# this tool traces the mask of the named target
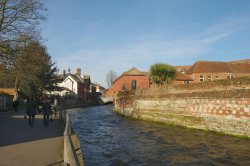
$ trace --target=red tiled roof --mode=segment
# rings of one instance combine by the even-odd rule
[[[144,75],[150,77],[150,73],[148,72],[142,72],[137,69],[137,68],[134,67],[125,72],[120,76],[112,83],[114,83],[123,76],[126,75],[131,75],[135,76],[137,75],[139,76]],[[174,80],[179,81],[192,81],[193,79],[189,76],[180,72],[176,70],[176,75],[174,79]]]
[[[127,71],[122,74],[124,75],[145,75],[145,74],[136,68],[134,67],[133,67]]]
[[[116,79],[113,83],[114,83],[118,80],[123,76],[125,75],[128,76],[141,76],[146,75],[146,72],[142,72],[136,68],[134,67],[132,67],[132,68],[125,72]]]
[[[229,63],[245,63],[250,64],[250,59],[243,59],[245,60],[232,61]]]
[[[199,61],[192,65],[191,67],[186,73],[186,74],[201,73],[250,73],[250,64],[244,63],[236,63],[222,62],[204,61]]]
[[[176,70],[176,74],[174,80],[179,81],[193,81],[193,79],[189,76],[180,72]]]

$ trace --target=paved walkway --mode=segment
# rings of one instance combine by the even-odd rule
[[[43,122],[42,115],[37,115],[35,120],[35,124],[33,128],[28,126],[28,119],[24,119],[24,111],[16,112],[10,112],[0,113],[0,166],[14,166],[18,165],[27,166],[49,166],[62,165],[63,161],[63,132],[64,128],[62,123],[58,119],[54,119],[49,125],[48,127],[44,127]]]

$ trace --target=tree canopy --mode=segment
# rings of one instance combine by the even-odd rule
[[[15,70],[16,82],[16,86],[19,91],[28,96],[41,96],[45,89],[49,91],[54,89],[53,88],[57,80],[56,77],[56,73],[57,69],[51,59],[50,55],[48,54],[45,46],[41,45],[41,43],[34,41],[29,44],[24,50],[17,55],[16,61],[14,69]]]
[[[156,64],[151,65],[150,70],[150,76],[153,82],[157,84],[161,84],[165,83],[168,84],[172,81],[175,76],[175,72],[176,72],[174,68],[171,65],[167,64],[160,63],[156,63]]]
[[[56,76],[57,69],[52,61],[50,56],[47,51],[46,46],[42,44],[38,26],[40,22],[46,18],[44,15],[46,10],[44,7],[43,0],[1,0],[0,3],[0,70],[0,86],[5,88],[9,87],[16,88],[17,91],[31,97],[39,96],[46,90],[52,90],[57,81]]]

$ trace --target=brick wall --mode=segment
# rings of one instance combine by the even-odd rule
[[[123,75],[115,82],[109,90],[105,92],[106,97],[107,96],[110,96],[115,97],[117,93],[121,91],[124,85],[126,89],[127,90],[131,90],[131,84],[132,80],[136,80],[136,89],[139,90],[144,89],[148,89],[149,87],[150,86],[148,77],[144,75],[134,75],[136,76],[128,75]]]
[[[137,88],[138,89],[145,89],[149,88],[149,81],[148,77],[147,77],[144,75],[129,76],[125,75],[126,76],[123,76],[119,79],[112,85],[112,89],[116,90],[117,91],[121,91],[124,84],[127,90],[131,90],[131,84],[132,80],[136,80]]]
[[[134,118],[169,124],[179,125],[187,127],[220,132],[236,135],[242,135],[250,137],[250,98],[227,98],[211,97],[207,98],[203,97],[177,97],[165,96],[155,98],[149,97],[124,96],[115,99],[115,107],[118,112],[126,116]]]
[[[201,82],[200,80],[200,76],[203,75],[204,77],[204,81],[209,81],[209,75],[210,77],[212,82],[214,80],[229,79],[226,77],[230,76],[235,78],[236,77],[249,76],[249,74],[245,74],[229,73],[199,73],[197,74],[193,74],[189,75],[190,77],[194,79],[195,80],[190,82],[190,83],[194,83]],[[217,77],[219,78],[216,78]]]

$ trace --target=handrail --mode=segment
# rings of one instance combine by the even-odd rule
[[[66,115],[65,120],[66,124],[64,132],[64,163],[66,163],[71,166],[81,166],[81,165],[76,154],[76,151],[75,151],[73,143],[71,137],[72,130],[70,121],[68,113],[66,113]]]

